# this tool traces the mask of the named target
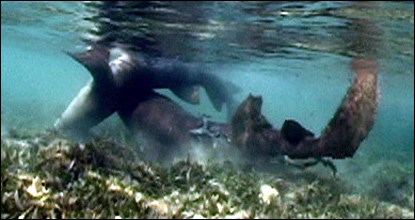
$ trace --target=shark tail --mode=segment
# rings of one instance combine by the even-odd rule
[[[357,59],[351,64],[356,73],[356,76],[352,85],[349,89],[341,104],[338,108],[335,114],[321,135],[320,147],[330,154],[334,158],[340,158],[351,157],[356,152],[362,141],[366,138],[373,127],[379,104],[380,91],[378,85],[378,65],[376,61],[368,59]]]

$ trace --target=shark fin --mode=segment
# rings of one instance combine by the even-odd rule
[[[110,52],[108,49],[100,48],[94,49],[79,53],[72,53],[64,51],[67,54],[85,67],[89,71],[93,78],[95,82],[108,82],[112,78],[112,74],[109,65],[109,60]]]
[[[314,137],[314,134],[310,131],[306,129],[300,124],[297,122],[293,120],[285,120],[285,121],[281,129],[281,133],[286,140],[291,144],[296,146],[308,136]]]
[[[177,96],[181,99],[191,104],[199,104],[200,102],[200,86],[192,86],[186,87],[188,86],[182,86],[184,87],[179,87],[171,88],[171,91]]]

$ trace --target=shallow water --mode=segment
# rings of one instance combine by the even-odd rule
[[[139,3],[135,5],[61,2],[1,2],[1,86],[2,138],[9,128],[38,131],[50,128],[78,91],[91,78],[85,70],[61,51],[77,51],[85,49],[89,42],[98,41],[103,44],[114,45],[118,43],[129,44],[135,49],[157,56],[171,57],[210,65],[220,76],[233,82],[243,89],[237,99],[242,100],[250,93],[263,96],[263,114],[276,126],[281,126],[284,120],[290,118],[297,120],[317,134],[323,129],[335,111],[353,78],[350,62],[355,57],[369,57],[378,60],[381,95],[379,112],[373,129],[354,158],[335,162],[339,167],[339,177],[348,181],[357,190],[371,192],[375,177],[397,176],[408,181],[413,191],[414,156],[414,2],[372,2],[368,3],[338,2],[289,3],[255,2]],[[171,97],[196,115],[206,113],[218,120],[225,120],[225,114],[216,112],[204,95],[201,106],[192,106]]]

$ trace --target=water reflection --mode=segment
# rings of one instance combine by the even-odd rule
[[[333,53],[352,57],[378,54],[383,48],[372,44],[379,41],[381,31],[373,25],[373,21],[365,18],[350,18],[345,15],[344,11],[356,11],[375,10],[377,3],[319,2],[311,3],[289,2],[160,2],[89,2],[83,4],[91,11],[96,11],[87,20],[96,23],[96,28],[90,29],[88,37],[84,39],[88,44],[95,43],[113,46],[122,46],[156,56],[173,57],[180,57],[186,60],[197,60],[206,62],[250,60],[252,56],[259,57],[278,57],[298,59],[316,59],[315,55],[298,54],[297,49]]]

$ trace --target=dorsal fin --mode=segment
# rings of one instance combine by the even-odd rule
[[[112,75],[111,71],[109,67],[109,61],[110,51],[105,48],[100,47],[98,48],[94,48],[90,50],[83,52],[79,53],[75,53],[65,52],[67,54],[85,67],[89,71],[93,78],[96,83],[108,83],[112,82]]]

